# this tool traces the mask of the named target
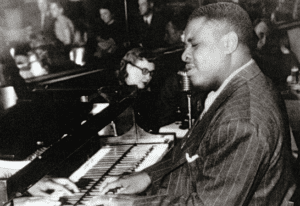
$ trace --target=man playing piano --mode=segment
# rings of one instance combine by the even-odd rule
[[[283,102],[269,79],[265,77],[251,57],[249,48],[251,44],[253,29],[249,16],[239,5],[231,3],[216,3],[201,7],[195,10],[191,16],[184,32],[185,50],[181,58],[186,62],[187,72],[195,88],[210,92],[205,102],[205,109],[181,143],[176,145],[161,161],[141,172],[121,177],[114,181],[106,180],[100,189],[100,196],[91,201],[89,205],[199,205],[212,205],[216,206],[233,205],[287,205],[295,189],[295,181],[292,170],[292,158],[290,148],[289,128]],[[139,194],[146,191],[147,196],[128,196],[124,197],[104,195],[113,190],[118,194]]]

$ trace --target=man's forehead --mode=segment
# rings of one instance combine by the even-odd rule
[[[194,39],[202,33],[202,31],[207,29],[207,22],[205,18],[203,17],[198,18],[194,19],[189,22],[188,23],[185,30],[184,31],[184,38],[186,41]]]
[[[204,27],[207,21],[205,17],[198,17],[200,18],[196,18],[188,22],[187,27],[186,27],[188,31],[197,30],[200,28],[203,28],[203,25]]]
[[[190,21],[187,25],[187,26],[184,32],[184,37],[185,41],[190,41],[194,39],[196,39],[202,36],[203,35],[212,35],[228,33],[223,29],[226,27],[224,22],[211,20],[208,20],[204,17],[200,17]]]

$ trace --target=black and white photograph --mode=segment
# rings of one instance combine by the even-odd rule
[[[299,158],[300,136],[300,0],[0,0],[0,206],[300,206],[300,162]]]

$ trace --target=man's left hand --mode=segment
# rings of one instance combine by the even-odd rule
[[[75,184],[68,179],[64,178],[44,178],[38,182],[29,189],[28,192],[34,196],[41,196],[45,197],[50,196],[57,197],[68,196],[72,196],[74,192],[79,192],[79,190]]]

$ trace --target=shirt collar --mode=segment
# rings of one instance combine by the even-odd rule
[[[205,112],[208,111],[208,110],[218,96],[224,89],[229,82],[241,71],[247,67],[255,61],[252,59],[238,69],[236,70],[228,76],[218,89],[217,91],[211,91],[208,95],[205,101],[204,110]]]
[[[143,16],[144,21],[148,23],[148,25],[150,25],[152,20],[153,14],[152,12],[151,14],[150,14],[147,16]]]

